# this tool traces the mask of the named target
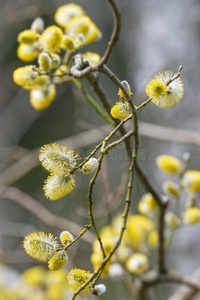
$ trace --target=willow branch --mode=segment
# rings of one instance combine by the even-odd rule
[[[57,252],[62,250],[66,250],[65,251],[70,247],[78,240],[85,234],[88,229],[91,229],[89,228],[93,225],[90,224],[88,225],[85,226],[85,227],[81,232],[70,244],[66,246],[61,248],[57,248],[56,251]]]
[[[84,88],[81,82],[73,77],[72,76],[71,80],[82,92],[85,97],[88,101],[94,108],[99,115],[103,118],[105,119],[105,121],[113,125],[114,125],[114,121],[110,118],[108,114],[104,112],[94,99],[90,96]]]
[[[159,237],[158,258],[158,269],[159,273],[164,273],[165,271],[164,247],[164,219],[166,206],[159,195],[156,190],[149,181],[149,179],[145,176],[143,172],[138,165],[139,164],[136,164],[135,169],[142,183],[148,192],[150,192],[153,196],[158,204],[160,209],[159,220]],[[106,74],[113,82],[116,85],[120,88],[125,95],[126,96],[126,100],[129,101],[130,97],[124,86],[122,85],[120,80],[117,77],[107,66],[103,65],[100,70]],[[136,111],[136,109],[132,104],[132,110]],[[149,103],[148,99],[145,105]],[[128,148],[127,151],[129,150]]]
[[[98,274],[102,271],[107,263],[111,258],[121,243],[126,226],[128,215],[130,204],[132,187],[133,179],[133,174],[136,161],[138,145],[137,123],[137,120],[134,108],[134,106],[130,104],[131,109],[132,113],[132,117],[134,126],[134,137],[135,135],[133,150],[131,153],[131,160],[129,170],[129,179],[127,187],[127,192],[124,211],[122,215],[123,221],[120,231],[118,239],[116,243],[109,253],[102,261],[102,262],[89,279],[82,285],[79,288],[74,294],[70,300],[74,300],[79,293],[91,282],[97,277],[98,279]],[[103,157],[104,151],[102,148],[102,159]],[[98,168],[97,171],[95,172],[99,172]],[[103,147],[104,143],[102,146]]]
[[[103,88],[99,82],[98,73],[90,73],[87,77],[88,82],[89,82],[93,89],[96,95],[97,95],[101,102],[103,106],[109,115],[110,115],[110,108],[111,108],[109,104],[108,103],[108,99],[106,94]],[[115,124],[114,120],[113,119],[113,124]]]
[[[104,54],[100,61],[97,64],[87,67],[83,70],[78,70],[76,67],[75,69],[71,68],[71,74],[76,78],[82,78],[86,77],[91,73],[95,71],[98,71],[100,67],[106,63],[107,63],[108,60],[112,52],[115,45],[119,38],[120,28],[120,14],[114,0],[107,0],[107,1],[111,6],[113,12],[114,18],[114,26],[113,31],[111,36]]]
[[[188,285],[189,286],[182,285],[171,297],[170,296],[168,300],[190,300],[197,294],[198,290],[193,288],[192,287]],[[190,279],[193,280],[197,281],[199,284],[200,280],[200,267],[198,268],[197,268],[195,272],[190,275]]]

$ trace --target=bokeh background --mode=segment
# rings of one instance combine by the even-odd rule
[[[199,100],[200,90],[200,0],[151,1],[139,0],[117,0],[122,19],[122,28],[119,40],[108,64],[121,80],[127,80],[132,88],[134,104],[139,105],[146,99],[145,88],[152,76],[162,70],[171,70],[175,72],[183,65],[181,75],[185,88],[183,100],[172,108],[162,110],[151,103],[138,113],[140,129],[139,163],[158,190],[162,193],[162,182],[168,178],[157,169],[155,161],[159,154],[169,154],[181,159],[185,151],[191,154],[189,168],[200,170],[200,123],[199,116],[200,104]],[[55,215],[62,216],[82,226],[89,222],[87,211],[87,187],[91,176],[77,175],[77,188],[68,196],[58,201],[52,202],[44,197],[42,189],[43,181],[48,175],[39,164],[37,156],[38,148],[45,144],[60,140],[65,144],[72,146],[83,155],[94,147],[96,134],[105,136],[104,122],[89,105],[79,91],[69,83],[58,86],[56,99],[46,111],[36,111],[30,105],[28,92],[15,85],[12,78],[13,70],[26,64],[17,58],[17,35],[25,29],[29,28],[34,18],[39,16],[43,18],[46,26],[54,24],[54,12],[58,7],[70,1],[36,0],[32,1],[22,0],[1,0],[0,21],[1,34],[0,39],[0,92],[0,186],[12,186],[34,198]],[[47,224],[23,207],[6,197],[0,199],[0,258],[2,263],[19,272],[37,263],[26,255],[22,247],[23,236],[33,230],[51,232],[58,237],[60,229]],[[111,215],[110,210],[105,218],[101,218],[111,198],[112,191],[119,185],[121,175],[127,167],[122,145],[115,152],[108,155],[102,169],[102,173],[95,187],[95,209],[97,213],[97,222],[99,227],[105,225]],[[200,227],[198,223],[191,227],[182,229],[177,232],[167,255],[168,266],[190,275],[199,265],[199,241]],[[103,33],[103,39],[84,48],[84,51],[89,50],[103,55],[112,30],[113,23],[112,12],[105,0],[77,0],[76,3],[82,5]],[[93,268],[90,264],[91,245],[83,240],[73,251],[73,257],[67,267]],[[100,79],[112,105],[117,101],[117,88],[101,74]],[[137,203],[144,192],[137,178],[134,184],[132,212],[137,212]],[[126,297],[123,288],[109,281],[109,294],[119,299]],[[151,292],[152,299],[159,299],[162,290],[164,300],[172,292],[162,287]],[[114,214],[124,206],[118,201]],[[86,82],[83,81],[87,90],[95,97]],[[152,130],[151,124],[156,125]],[[101,298],[107,299],[108,295]]]

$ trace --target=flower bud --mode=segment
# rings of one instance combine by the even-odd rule
[[[200,171],[194,170],[190,170],[186,171],[183,177],[182,182],[183,187],[186,188],[187,192],[191,193],[196,192],[200,189]]]
[[[70,51],[74,51],[75,49],[75,47],[74,42],[72,38],[68,36],[65,36],[63,39],[63,44],[64,48]]]
[[[21,32],[18,36],[18,42],[29,46],[33,45],[33,44],[37,38],[37,34],[33,31],[29,29],[27,30],[25,30]]]
[[[163,190],[167,195],[171,197],[171,196],[177,198],[179,198],[180,194],[180,187],[179,189],[178,185],[171,181],[165,181],[162,186]]]
[[[171,228],[175,228],[179,226],[180,222],[178,216],[172,212],[167,212],[165,216],[165,221],[167,225]]]
[[[84,60],[84,61],[88,61],[89,63],[89,65],[93,65],[97,64],[100,60],[101,59],[99,55],[100,54],[89,52],[85,52],[87,53],[82,54],[82,56]]]
[[[79,34],[75,39],[74,41],[75,47],[76,49],[80,49],[84,46],[85,40],[85,38],[83,34]]]
[[[197,206],[196,205],[196,199],[194,194],[189,194],[187,200],[186,198],[185,208],[188,209],[189,208]]]
[[[159,157],[158,155],[156,162],[159,169],[170,175],[173,175],[180,174],[182,170],[182,165],[181,161],[172,156],[166,155],[160,155]]]
[[[182,220],[184,225],[189,225],[194,224],[199,220],[200,214],[200,210],[198,208],[194,207],[190,208],[188,208],[182,215]]]
[[[149,193],[148,193],[146,194],[145,194],[139,202],[138,206],[138,210],[140,213],[148,216],[149,215],[156,211],[158,208],[158,206],[153,196]]]
[[[31,90],[30,95],[30,102],[33,107],[37,110],[42,110],[48,108],[54,99],[56,95],[56,89],[54,84],[52,84],[48,86],[46,90],[34,89]]]
[[[96,170],[96,169],[98,165],[98,160],[95,158],[91,158],[82,166],[81,170],[83,173],[88,174]]]
[[[106,286],[103,284],[98,284],[100,285],[95,285],[93,291],[91,292],[95,295],[99,296],[106,292]]]
[[[123,268],[120,264],[116,263],[112,264],[109,268],[109,276],[113,278],[119,278],[123,276]]]
[[[129,104],[126,102],[119,101],[121,102],[117,102],[116,105],[114,105],[111,109],[111,113],[110,111],[111,116],[115,119],[123,119],[129,116],[130,112]]]
[[[135,275],[139,275],[147,271],[149,266],[148,259],[144,254],[139,253],[135,253],[130,256],[126,263],[126,266],[129,272],[135,274]]]
[[[38,17],[39,18],[36,18],[33,22],[31,26],[31,30],[37,33],[41,34],[44,30],[44,22],[42,18]]]
[[[38,60],[39,66],[41,71],[45,73],[49,72],[51,68],[51,63],[52,61],[49,55],[48,54],[48,53],[43,52],[39,54]]]
[[[51,56],[51,68],[57,68],[60,64],[61,63],[61,59],[59,55],[54,53],[52,53]]]
[[[129,83],[125,80],[121,82],[121,83],[125,89],[128,94],[128,95],[132,95],[133,93],[131,91]],[[126,100],[127,97],[126,96],[120,88],[118,94],[118,95],[120,99]]]
[[[60,239],[63,245],[66,246],[71,243],[74,239],[74,236],[68,231],[62,231],[60,235]]]
[[[53,271],[61,269],[67,261],[68,259],[68,257],[65,251],[66,250],[62,250],[57,252],[56,253],[51,259],[50,261],[49,259],[48,265],[49,269]]]

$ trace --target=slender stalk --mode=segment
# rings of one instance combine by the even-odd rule
[[[144,107],[150,102],[151,102],[151,99],[148,99],[140,105],[135,108],[138,110]]]
[[[74,300],[79,293],[91,282],[96,278],[97,279],[99,274],[104,268],[107,263],[111,258],[121,243],[126,226],[128,215],[130,204],[132,187],[133,179],[133,174],[136,161],[137,152],[138,146],[138,141],[137,124],[137,120],[135,112],[134,106],[130,104],[130,105],[132,112],[132,116],[134,127],[134,137],[135,135],[133,150],[131,156],[131,160],[129,170],[129,178],[127,188],[127,192],[124,211],[122,215],[123,221],[118,239],[114,246],[111,250],[107,256],[105,256],[98,268],[97,268],[93,274],[84,284],[80,286],[78,290],[74,292],[74,294],[70,300]],[[91,188],[95,181],[95,179],[100,169],[100,164],[103,158],[103,155],[105,155],[105,148],[103,148],[106,144],[105,140],[102,145],[102,149],[101,156],[99,160],[99,164],[97,169],[93,180],[91,184]],[[91,193],[90,192],[89,197],[91,197]],[[93,202],[90,199],[91,203]]]
[[[83,231],[82,229],[82,232],[68,245],[62,248],[58,248],[57,247],[56,252],[63,250],[65,250],[65,251],[71,246],[85,234],[87,230],[91,228],[92,225],[90,224],[88,225],[86,225],[84,229]]]
[[[159,222],[159,237],[158,258],[158,269],[159,273],[164,273],[165,271],[165,265],[164,244],[164,220],[166,205],[162,200],[161,198],[155,189],[150,183],[148,179],[140,168],[136,162],[135,169],[142,183],[145,187],[153,196],[158,204],[160,209]],[[126,96],[128,98],[125,100],[129,101],[129,95],[119,79],[117,77],[106,65],[102,66],[100,70],[106,74],[113,82],[116,85],[120,88]],[[132,105],[132,109],[136,110],[137,109],[133,106]],[[148,99],[146,104],[145,105],[149,103]]]
[[[84,88],[82,84],[79,80],[74,78],[73,76],[71,79],[71,81],[81,90],[85,97],[88,101],[94,108],[100,116],[106,120],[106,122],[107,122],[113,125],[115,124],[113,120],[109,117],[107,113],[105,113],[97,103],[87,92]]]

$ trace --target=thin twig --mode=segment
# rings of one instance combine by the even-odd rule
[[[110,108],[111,108],[109,104],[108,103],[108,97],[106,93],[101,85],[99,81],[98,75],[97,71],[95,74],[92,73],[87,76],[87,79],[90,84],[92,87],[96,95],[97,95],[101,102],[103,106],[109,115],[110,115]],[[113,121],[115,125],[115,121],[113,119]]]
[[[192,287],[183,285],[170,297],[169,298],[168,300],[189,300],[193,299],[193,297],[197,294],[198,290],[193,288]],[[198,281],[199,284],[200,280],[200,267],[198,267],[195,272],[191,274],[189,278],[192,280]]]
[[[165,209],[166,207],[160,196],[157,192],[156,190],[149,181],[149,179],[145,176],[143,172],[140,168],[136,162],[135,169],[143,185],[145,186],[146,190],[152,194],[158,204],[160,209],[159,222],[159,237],[158,258],[158,267],[159,273],[164,273],[165,271],[164,247],[164,221]],[[113,82],[116,85],[120,88],[125,95],[126,96],[126,100],[129,101],[130,97],[128,93],[125,88],[121,82],[117,77],[108,67],[104,65],[104,66],[101,67],[101,71],[105,73]],[[132,109],[136,110],[136,109],[133,105]],[[129,151],[128,147],[126,151]],[[146,104],[149,102],[148,99]]]
[[[101,66],[107,63],[108,60],[112,52],[115,45],[119,38],[120,26],[120,14],[114,0],[107,0],[108,2],[111,6],[114,16],[114,25],[112,34],[108,43],[108,45],[104,54],[101,59],[97,64],[87,67],[83,70],[72,69],[72,75],[76,78],[82,78],[86,77],[91,73],[95,71],[98,71]]]
[[[129,179],[127,187],[127,192],[124,211],[122,215],[123,221],[119,235],[118,239],[116,243],[107,256],[105,256],[98,268],[94,271],[93,275],[82,285],[75,291],[73,296],[72,296],[71,300],[74,300],[79,293],[91,282],[94,280],[92,279],[98,279],[99,274],[104,268],[107,263],[111,258],[121,243],[126,226],[128,215],[130,204],[132,188],[133,178],[133,174],[136,161],[138,145],[137,122],[134,105],[130,104],[132,115],[134,127],[134,137],[135,135],[133,150],[131,153],[131,160],[129,170]],[[96,171],[95,175],[92,180],[91,184],[91,188],[88,196],[91,198],[92,188],[95,181],[97,175],[100,169],[101,162],[106,152],[105,149],[106,142],[104,142],[102,146],[101,155],[99,160],[99,164]],[[90,199],[89,199],[91,203],[92,206],[92,199]],[[91,206],[91,211],[89,212],[92,212],[92,208]]]
[[[81,90],[85,97],[88,101],[94,108],[100,116],[106,120],[106,122],[107,122],[113,125],[115,124],[114,122],[108,114],[104,112],[98,104],[87,92],[84,88],[82,84],[79,80],[74,78],[73,76],[71,79],[71,81]]]
[[[90,224],[88,225],[85,226],[85,227],[81,232],[70,244],[66,246],[61,248],[57,248],[56,251],[57,252],[62,250],[66,250],[65,251],[70,247],[78,240],[85,234],[87,230],[91,228],[92,225]]]

